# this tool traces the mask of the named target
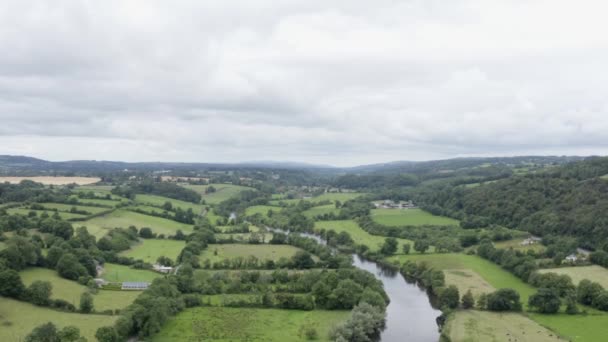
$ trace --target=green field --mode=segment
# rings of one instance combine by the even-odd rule
[[[78,201],[85,204],[92,204],[101,205],[109,207],[114,207],[122,202],[122,201],[116,200],[96,199],[85,199],[77,198]],[[126,198],[124,201],[127,201]]]
[[[327,200],[334,202],[339,201],[343,203],[349,200],[351,200],[361,196],[365,194],[361,193],[356,193],[352,192],[354,193],[325,193],[321,195],[314,197],[313,198],[308,201],[310,201],[315,203]]]
[[[127,281],[134,282],[152,282],[156,278],[162,276],[161,274],[153,271],[148,270],[144,270],[134,269],[127,266],[109,263],[105,263],[103,267],[104,271],[100,277],[110,282],[123,282]]]
[[[554,332],[550,331],[524,315],[516,313],[496,313],[487,311],[465,310],[460,310],[453,313],[449,318],[444,329],[444,333],[450,337],[451,341],[482,342],[490,341],[497,342],[529,341],[538,342],[567,341],[556,336]]]
[[[6,209],[7,213],[12,215],[13,214],[18,214],[28,216],[31,211],[36,212],[39,218],[45,211],[51,218],[56,212],[49,210],[32,210],[24,208],[10,208]],[[79,214],[68,213],[64,212],[57,212],[60,218],[67,220],[77,218],[86,218],[87,216]]]
[[[64,299],[77,307],[79,303],[81,294],[87,291],[86,287],[76,282],[60,277],[56,271],[44,268],[29,268],[20,272],[19,273],[23,282],[27,287],[33,282],[37,280],[48,281],[52,284],[52,294],[51,298],[56,299]]]
[[[276,213],[283,209],[282,208],[274,206],[258,205],[256,206],[252,206],[247,208],[245,213],[248,217],[254,215],[258,213],[264,216],[267,216],[268,211],[271,210]]]
[[[260,260],[278,260],[283,257],[288,258],[292,257],[297,252],[302,250],[296,247],[288,245],[276,245],[262,244],[258,245],[250,244],[210,244],[207,249],[202,252],[200,256],[200,260],[203,261],[207,259],[213,262],[240,257],[245,258],[249,256],[254,256]]]
[[[204,200],[206,204],[216,204],[235,196],[242,191],[247,190],[256,190],[253,188],[238,185],[226,184],[221,184],[199,185],[182,184],[181,186],[191,189],[197,192],[202,195],[202,199]],[[215,192],[207,194],[205,192],[208,186],[212,185],[216,190]]]
[[[99,238],[103,237],[109,230],[117,227],[126,228],[132,225],[138,228],[147,227],[151,228],[153,232],[158,234],[173,235],[179,228],[185,233],[192,232],[193,226],[166,219],[133,212],[126,210],[117,210],[111,213],[78,223],[79,226],[86,226],[89,232]]]
[[[315,222],[315,232],[321,229],[325,229],[327,230],[332,229],[338,233],[344,231],[348,232],[356,244],[363,244],[368,246],[370,250],[377,251],[385,241],[385,237],[373,235],[370,234],[358,226],[356,222],[352,220],[336,220],[334,221],[321,221]],[[399,251],[404,243],[409,243],[412,247],[414,242],[404,239],[397,239],[399,242]]]
[[[220,216],[215,214],[212,208],[211,210],[207,211],[207,212],[204,216],[209,219],[210,222],[215,225],[216,224],[217,224],[218,219],[223,218]]]
[[[283,199],[279,200],[272,200],[268,202],[271,205],[275,206],[279,206],[283,204],[290,205],[299,203],[300,201],[304,201],[304,199]]]
[[[75,205],[58,203],[52,203],[46,202],[44,203],[39,203],[43,206],[48,209],[56,209],[61,212],[70,212],[71,209],[75,207],[77,210],[81,210],[89,212],[91,214],[96,214],[100,212],[107,211],[109,208],[95,207],[79,205]]]
[[[478,256],[455,253],[449,253],[445,254],[407,255],[401,255],[390,257],[389,261],[398,261],[402,263],[406,260],[411,260],[417,262],[425,262],[431,267],[442,270],[469,270],[477,274],[488,284],[492,287],[497,289],[502,288],[511,288],[517,291],[521,297],[522,303],[527,303],[528,297],[537,291],[535,289],[499,266]],[[460,289],[465,285],[458,283],[458,277],[450,277]],[[463,280],[468,281],[468,279]]]
[[[67,313],[41,307],[38,307],[31,304],[2,297],[0,297],[0,341],[23,341],[26,335],[35,327],[48,322],[52,322],[61,328],[65,326],[72,325],[78,327],[82,335],[90,341],[96,341],[95,333],[98,328],[104,326],[112,325],[119,316],[114,316],[90,314]]]
[[[608,334],[608,315],[604,314],[577,315],[557,314],[548,315],[544,314],[530,313],[529,316],[537,322],[551,329],[560,335],[567,338],[572,341],[576,342],[599,341],[605,341]]]
[[[559,274],[565,274],[569,276],[572,280],[574,285],[578,285],[581,280],[586,279],[596,282],[600,284],[606,289],[608,289],[608,269],[595,265],[590,266],[568,267],[564,267],[548,269],[542,269],[538,271],[541,273],[547,273],[551,272]]]
[[[138,244],[132,247],[128,250],[120,253],[120,255],[142,260],[149,263],[155,263],[158,257],[165,256],[171,258],[174,262],[181,252],[185,245],[184,241],[157,239],[144,239]]]
[[[533,244],[529,245],[521,245],[521,242],[525,239],[519,238],[521,239],[514,239],[506,241],[497,242],[493,243],[496,248],[508,249],[512,248],[512,249],[521,251],[526,252],[524,251],[532,250],[536,252],[543,252],[546,248],[542,244],[538,243]]]
[[[444,269],[445,281],[448,284],[457,286],[461,295],[470,290],[476,299],[483,293],[490,293],[496,290],[495,288],[486,281],[477,273],[469,269]]]
[[[303,213],[306,217],[313,218],[320,215],[328,214],[332,213],[336,215],[338,215],[341,209],[337,209],[334,204],[330,204],[328,205],[316,206],[303,212]]]
[[[453,225],[459,226],[459,221],[447,217],[437,216],[420,209],[373,209],[371,212],[372,219],[377,223],[388,226],[411,226],[434,225],[440,226]]]
[[[184,201],[169,198],[161,196],[141,194],[137,194],[135,198],[135,202],[146,205],[150,205],[155,207],[159,207],[163,206],[166,202],[170,202],[174,208],[180,208],[183,210],[192,209],[195,214],[199,214],[202,208],[202,205]]]
[[[307,341],[301,331],[306,327],[314,327],[317,331],[319,337],[317,341],[329,341],[328,334],[331,327],[347,319],[349,315],[349,311],[308,311],[268,309],[207,307],[199,307],[185,310],[169,321],[158,334],[153,337],[152,341],[159,342],[172,341],[207,341],[211,340],[219,342],[238,341],[274,341],[278,342],[289,341]]]
[[[94,311],[101,312],[107,310],[119,310],[124,308],[131,304],[142,292],[140,291],[131,291],[99,290],[97,294],[94,294]]]

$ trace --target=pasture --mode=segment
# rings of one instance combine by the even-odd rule
[[[382,236],[372,235],[361,228],[359,226],[354,220],[335,220],[333,221],[316,221],[314,228],[316,232],[322,229],[329,230],[331,229],[339,233],[343,231],[348,232],[356,244],[363,244],[368,246],[373,251],[379,250],[386,238]],[[413,248],[413,242],[409,240],[398,238],[399,246],[399,251],[401,251],[401,246],[405,243],[409,243]]]
[[[59,176],[55,177],[51,176],[35,176],[33,177],[0,177],[0,183],[7,182],[13,184],[17,184],[24,180],[27,180],[47,185],[62,185],[75,184],[80,185],[93,184],[102,180],[97,177],[63,177]]]
[[[313,198],[308,201],[310,201],[315,203],[323,201],[328,200],[334,203],[337,201],[339,201],[343,203],[349,200],[351,200],[359,197],[365,194],[361,193],[351,192],[346,192],[348,193],[325,193],[321,195],[313,197]]]
[[[256,205],[258,206],[253,206],[246,208],[245,214],[246,216],[250,216],[254,215],[258,213],[264,216],[267,216],[269,210],[271,210],[276,213],[283,209],[281,207],[262,205]]]
[[[34,212],[39,218],[45,211],[49,216],[49,217],[53,216],[56,212],[49,210],[33,210],[25,208],[10,208],[6,209],[7,213],[12,215],[17,214],[26,216],[30,216],[30,212]],[[58,216],[65,220],[86,218],[87,216],[84,215],[65,212],[57,212]]]
[[[445,226],[452,225],[459,226],[459,221],[451,218],[434,215],[421,209],[371,209],[371,216],[374,221],[385,226],[421,226],[426,225]]]
[[[112,325],[118,317],[106,315],[70,313],[63,312],[41,307],[35,306],[31,304],[2,297],[0,297],[0,341],[23,341],[33,328],[40,325],[48,322],[52,322],[60,328],[70,325],[78,327],[82,336],[84,336],[89,341],[96,341],[95,333],[98,328],[105,326]]]
[[[103,237],[107,231],[117,227],[126,228],[133,225],[139,229],[143,227],[149,227],[156,234],[174,235],[177,230],[181,230],[185,233],[189,233],[193,231],[193,226],[166,219],[133,212],[126,210],[115,210],[114,212],[85,221],[78,223],[78,226],[86,226],[89,232],[99,238]]]
[[[599,341],[604,341],[608,335],[608,317],[605,313],[601,314],[577,315],[570,315],[562,313],[556,314],[546,314],[530,313],[529,316],[535,321],[551,329],[560,335],[574,342]]]
[[[85,211],[91,214],[96,214],[108,210],[108,208],[97,207],[91,206],[75,205],[59,203],[52,203],[47,202],[43,203],[39,203],[46,209],[51,209],[51,210],[55,209],[61,212],[70,212],[74,208],[80,211]]]
[[[499,342],[522,341],[547,342],[567,341],[559,337],[553,332],[542,326],[524,315],[516,313],[498,313],[486,311],[468,310],[458,310],[451,314],[444,328],[444,332],[453,341],[481,342],[492,341]]]
[[[105,263],[103,266],[103,272],[100,277],[110,282],[152,282],[155,278],[163,276],[161,274],[150,270],[146,270],[134,269],[127,266],[117,264]]]
[[[170,198],[161,196],[153,195],[141,194],[137,194],[135,198],[135,202],[141,204],[148,205],[156,207],[162,207],[166,202],[170,202],[173,208],[180,208],[185,211],[191,208],[195,214],[199,214],[202,208],[200,204],[193,203]]]
[[[178,341],[196,341],[211,340],[219,342],[238,341],[274,341],[278,342],[289,341],[307,341],[303,333],[305,328],[312,327],[317,331],[319,341],[329,341],[328,336],[329,330],[334,326],[347,319],[349,315],[349,311],[323,311],[319,310],[309,311],[269,309],[208,307],[196,307],[198,308],[187,309],[170,320],[157,335],[151,339],[155,342]]]
[[[608,269],[602,267],[597,265],[592,265],[588,266],[568,267],[553,268],[551,269],[542,269],[537,272],[542,273],[547,273],[551,272],[559,274],[564,274],[569,276],[572,280],[574,285],[578,285],[580,281],[584,279],[588,279],[601,285],[606,289],[608,289]]]
[[[226,200],[237,195],[242,191],[249,190],[256,190],[253,188],[243,186],[228,184],[219,184],[201,185],[179,184],[184,187],[195,191],[202,195],[202,199],[204,200],[206,204],[216,204]],[[217,191],[208,194],[205,192],[209,186],[213,186]]]
[[[76,282],[60,277],[56,271],[44,268],[29,268],[20,272],[19,273],[23,282],[27,287],[36,280],[49,281],[52,285],[52,294],[51,298],[56,299],[62,299],[67,301],[76,306],[79,304],[81,294],[87,291],[86,287]]]
[[[341,209],[337,209],[334,204],[330,204],[328,205],[316,206],[303,212],[303,213],[306,217],[313,218],[320,215],[328,214],[332,213],[336,215],[338,215]]]
[[[496,290],[493,286],[488,283],[477,273],[469,269],[445,269],[444,271],[446,284],[454,285],[458,287],[459,293],[462,295],[470,290],[475,298],[484,293],[490,293]]]
[[[518,250],[524,252],[529,251],[527,250],[532,250],[539,253],[543,252],[546,248],[541,243],[536,243],[529,245],[522,245],[523,237],[518,239],[514,239],[506,241],[494,242],[494,246],[497,248]]]
[[[121,255],[142,260],[149,263],[155,263],[158,257],[165,256],[171,258],[174,262],[181,252],[185,245],[185,241],[158,239],[142,239],[140,243],[131,247],[132,248],[119,254]]]
[[[296,254],[296,252],[301,251],[301,249],[290,245],[277,245],[261,244],[257,245],[253,244],[210,244],[207,249],[202,252],[200,256],[200,261],[209,260],[211,263],[225,259],[231,259],[241,257],[246,258],[249,256],[254,256],[260,260],[278,260],[281,258],[289,258]]]

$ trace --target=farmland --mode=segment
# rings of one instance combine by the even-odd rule
[[[334,204],[328,204],[330,205],[316,206],[303,212],[304,215],[310,218],[313,218],[320,215],[323,215],[332,213],[336,215],[339,214],[340,210],[336,208]]]
[[[184,241],[156,239],[143,239],[139,244],[132,246],[132,248],[119,254],[136,259],[140,259],[149,263],[155,263],[158,257],[165,256],[170,258],[175,261],[176,260],[185,244]]]
[[[71,325],[78,327],[82,335],[90,341],[96,341],[94,336],[96,331],[99,327],[110,325],[119,317],[117,316],[90,314],[67,313],[41,307],[35,306],[31,304],[2,297],[0,297],[0,341],[22,341],[29,332],[35,327],[48,322],[52,322],[60,327]]]
[[[411,226],[434,225],[440,226],[449,225],[459,225],[458,221],[447,217],[437,216],[420,209],[373,209],[371,212],[372,219],[380,224],[388,226]]]
[[[532,250],[539,253],[547,249],[542,244],[538,243],[527,245],[522,245],[522,241],[525,239],[513,239],[511,240],[496,242],[494,244],[496,248],[509,249],[511,248],[515,250],[519,250],[525,252],[529,250]]]
[[[550,331],[524,315],[516,313],[497,313],[485,311],[465,310],[461,310],[453,313],[448,320],[444,332],[449,336],[452,341],[464,341],[477,342],[494,341],[498,342],[521,341],[547,342],[556,341],[567,341],[556,336],[554,332]]]
[[[98,182],[102,179],[95,177],[64,177],[56,176],[58,177],[48,176],[37,176],[33,177],[0,177],[0,183],[9,182],[7,183],[17,184],[24,180],[27,180],[48,185],[60,185],[75,184],[80,185],[93,184]]]
[[[367,245],[370,249],[375,251],[380,249],[380,246],[385,242],[385,237],[373,235],[370,234],[358,226],[356,222],[352,220],[337,220],[333,221],[319,221],[315,222],[315,231],[322,229],[328,230],[331,229],[338,233],[343,231],[348,232],[356,244],[362,244]],[[405,243],[413,245],[412,241],[404,239],[397,239],[400,246]]]
[[[290,258],[301,249],[288,245],[272,245],[262,244],[258,245],[246,244],[210,244],[206,250],[200,255],[200,260],[209,260],[213,262],[240,257],[245,258],[249,256],[254,256],[261,260],[277,260],[281,258]]]
[[[348,317],[349,311],[323,311],[319,310],[307,311],[266,309],[208,307],[201,307],[186,310],[170,320],[160,333],[151,340],[155,342],[204,340],[223,341],[303,341],[307,340],[303,333],[303,328],[312,327],[317,330],[319,341],[329,341],[328,334],[330,328],[344,320]]]
[[[104,236],[108,230],[118,227],[126,228],[130,226],[134,226],[138,228],[147,227],[151,228],[154,233],[169,235],[174,235],[177,230],[181,230],[185,233],[191,232],[193,228],[189,225],[166,219],[133,212],[126,210],[116,210],[114,212],[79,223],[79,224],[87,227],[89,232],[99,238]]]
[[[148,270],[144,270],[134,269],[127,266],[108,263],[103,264],[103,272],[101,277],[107,281],[112,282],[123,282],[127,281],[134,282],[152,282],[156,278],[162,276],[161,274],[153,271]]]
[[[74,281],[68,280],[59,276],[56,271],[44,268],[30,268],[20,272],[20,275],[24,284],[28,286],[33,282],[37,280],[49,281],[52,286],[52,299],[62,299],[77,306],[79,302],[81,294],[87,291],[86,287]]]
[[[255,189],[248,187],[229,184],[219,184],[201,185],[197,185],[183,184],[182,186],[195,191],[202,195],[202,199],[207,204],[216,204],[235,196],[242,191],[249,190],[255,190]],[[209,193],[207,195],[206,191],[209,186],[213,186],[216,190],[215,192]]]
[[[534,313],[528,315],[535,321],[551,329],[561,335],[575,342],[598,341],[604,341],[608,331],[608,315],[604,314],[576,315],[560,314],[546,315]]]
[[[166,202],[170,202],[174,208],[180,208],[183,210],[192,209],[196,214],[200,213],[202,206],[194,203],[178,200],[161,196],[151,195],[138,194],[135,198],[135,202],[138,203],[159,207],[163,206]]]
[[[596,282],[603,286],[604,288],[608,288],[608,269],[595,265],[589,266],[567,267],[554,268],[550,269],[542,269],[538,271],[541,273],[547,273],[551,272],[559,274],[564,274],[569,276],[572,280],[573,284],[577,285],[581,280],[586,279]]]
[[[80,211],[85,211],[91,214],[96,214],[108,210],[107,208],[98,207],[90,206],[75,205],[58,203],[39,203],[46,209],[51,209],[51,210],[55,209],[61,212],[70,212],[74,208]]]
[[[267,216],[268,211],[271,210],[275,212],[279,212],[282,208],[274,206],[260,205],[256,205],[258,206],[252,206],[247,208],[245,213],[247,216],[251,216],[256,214],[258,213],[264,216]]]
[[[18,214],[28,216],[30,212],[34,212],[38,216],[42,215],[45,212],[50,216],[54,215],[54,211],[46,210],[33,210],[25,208],[11,208],[6,210],[10,214]],[[57,212],[60,218],[65,220],[86,218],[86,216],[84,215],[65,212]]]

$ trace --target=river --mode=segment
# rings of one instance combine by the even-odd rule
[[[376,278],[382,281],[385,291],[391,300],[387,308],[386,327],[382,332],[380,342],[401,342],[405,341],[428,342],[437,342],[440,335],[436,321],[437,317],[441,315],[441,311],[432,307],[429,297],[426,292],[414,283],[406,281],[402,275],[398,272],[387,269],[374,262],[362,259],[357,254],[353,254],[354,266],[374,274]],[[300,235],[312,238],[322,244],[326,244],[324,240],[315,234],[300,233]],[[267,227],[268,230],[286,233],[290,233],[284,231]]]

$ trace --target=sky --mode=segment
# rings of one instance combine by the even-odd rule
[[[403,160],[427,160],[471,156],[555,155],[608,155],[608,1],[522,0],[374,0],[189,1],[119,0],[90,1],[2,0],[0,8],[0,154],[25,155],[51,160],[95,159],[100,160],[214,162],[265,161],[293,161],[344,166]]]

